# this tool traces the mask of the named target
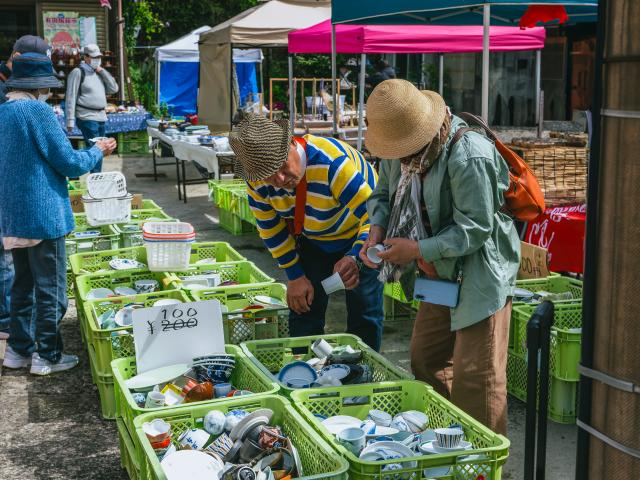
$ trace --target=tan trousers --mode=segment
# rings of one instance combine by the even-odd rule
[[[510,298],[503,308],[490,317],[466,328],[451,332],[450,308],[421,302],[416,318],[411,343],[411,362],[413,373],[417,379],[432,385],[436,391],[495,432],[506,435],[507,425],[506,370],[511,302]]]

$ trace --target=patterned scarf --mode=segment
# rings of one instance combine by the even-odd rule
[[[395,196],[395,200],[391,213],[386,238],[405,238],[417,241],[427,236],[423,221],[420,204],[422,177],[436,162],[446,144],[451,128],[452,115],[448,111],[438,134],[421,150],[407,157],[401,158],[401,176]],[[402,266],[384,262],[378,279],[383,282],[397,282],[407,272],[415,272],[415,262]],[[403,284],[403,288],[407,294],[407,290]]]

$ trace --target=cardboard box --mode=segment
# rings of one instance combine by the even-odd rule
[[[524,242],[521,242],[521,260],[520,267],[517,278],[520,279],[544,278],[550,275],[548,260],[548,253],[547,249]]]

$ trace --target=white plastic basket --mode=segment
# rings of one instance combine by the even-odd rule
[[[186,222],[145,222],[142,228],[144,234],[158,235],[187,236],[194,234],[194,230],[192,225]]]
[[[95,199],[102,199],[127,196],[126,180],[122,172],[104,172],[90,174],[87,178],[87,188],[89,196]]]
[[[194,240],[173,241],[151,241],[145,240],[144,243],[147,254],[147,261],[148,269],[155,272],[178,271],[184,270],[189,267],[189,263],[191,251],[191,246]]]
[[[131,206],[133,195],[129,194],[116,198],[96,199],[83,195],[82,200],[87,219],[87,223],[91,226],[98,226],[119,223],[127,223],[131,221]]]

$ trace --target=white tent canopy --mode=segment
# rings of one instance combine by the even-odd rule
[[[200,87],[198,97],[198,111],[200,122],[206,124],[214,131],[229,131],[231,126],[231,117],[235,108],[232,104],[233,93],[232,89],[231,48],[241,46],[283,47],[288,45],[288,35],[290,31],[308,27],[331,18],[331,0],[269,0],[240,14],[200,35]]]
[[[198,62],[199,58],[198,43],[200,38],[200,34],[211,29],[209,26],[203,26],[178,39],[156,49],[155,54],[157,61],[186,62]]]

